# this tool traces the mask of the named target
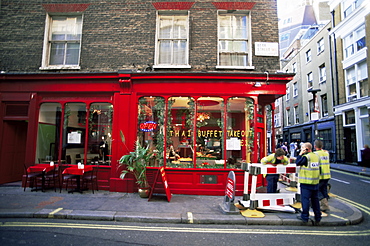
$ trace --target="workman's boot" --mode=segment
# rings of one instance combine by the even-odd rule
[[[324,212],[330,211],[330,210],[327,198],[322,198],[324,199],[320,200],[320,210]]]

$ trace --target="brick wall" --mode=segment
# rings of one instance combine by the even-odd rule
[[[79,4],[89,4],[84,12],[82,46],[80,64],[82,72],[108,72],[126,68],[143,67],[154,62],[156,10],[152,3],[161,1],[133,0],[116,1],[78,0],[69,1],[9,0],[1,0],[1,26],[2,33],[0,43],[0,71],[13,72],[40,72],[42,57],[46,11],[42,4],[61,4],[72,3],[78,8]],[[190,10],[191,23],[190,28],[191,33],[189,62],[192,68],[185,71],[214,71],[217,63],[217,10],[213,2],[234,2],[230,1],[204,0],[206,1],[193,1]],[[254,51],[254,42],[278,42],[278,33],[276,5],[276,0],[263,0],[259,1],[249,1],[255,3],[251,12],[252,22],[252,48]],[[260,72],[269,71],[274,72],[279,69],[279,57],[259,57],[253,56],[253,62],[254,70],[237,70],[241,72]],[[186,2],[184,1],[168,1],[172,2]]]

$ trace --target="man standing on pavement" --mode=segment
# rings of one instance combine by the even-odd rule
[[[301,192],[302,213],[296,217],[306,223],[309,221],[309,217],[310,201],[312,206],[314,214],[315,219],[314,224],[318,226],[322,218],[321,216],[320,205],[318,195],[319,190],[320,170],[320,157],[316,154],[312,152],[312,145],[309,143],[305,143],[301,146],[301,150],[296,160],[296,165],[300,166],[299,175],[299,180]]]
[[[317,140],[314,142],[315,150],[317,150],[313,153],[315,153],[319,156],[321,161],[320,166],[321,171],[319,185],[319,191],[320,209],[325,212],[330,210],[328,202],[329,196],[327,186],[328,188],[328,183],[331,177],[330,168],[330,160],[329,153],[321,148],[323,148],[323,143],[321,140]]]
[[[266,164],[271,164],[275,165],[280,164],[286,165],[289,163],[289,159],[285,156],[285,152],[282,148],[277,148],[275,153],[262,158],[261,163],[265,165]],[[279,174],[266,174],[266,179],[268,183],[267,188],[267,193],[277,193],[277,183],[279,179]]]

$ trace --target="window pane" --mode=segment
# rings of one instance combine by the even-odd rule
[[[227,130],[226,149],[227,149],[226,158],[228,162],[228,165],[237,164],[244,160],[249,163],[251,162],[251,154],[253,146],[254,132],[252,125],[253,120],[254,116],[254,109],[253,100],[246,98],[229,98],[227,106],[227,121],[226,126]]]
[[[75,17],[59,16],[55,16],[53,17],[52,18],[52,24],[51,39],[54,40],[79,40],[82,32],[82,18],[81,16]]]
[[[223,133],[224,119],[224,104],[222,98],[214,97],[202,97],[197,100],[196,129],[197,157],[196,165],[200,168],[224,168],[224,160],[223,145],[225,133]]]
[[[172,17],[161,16],[160,18],[159,29],[159,38],[162,39],[167,38],[171,38],[172,22]]]
[[[112,138],[111,140],[112,128],[113,105],[109,103],[93,103],[90,107],[89,117],[88,140],[88,151],[87,158],[91,163],[96,164],[110,165],[111,155],[111,148]]]
[[[78,65],[79,57],[79,49],[80,45],[78,44],[67,44],[66,62],[65,64],[68,65]]]
[[[58,160],[58,154],[59,138],[61,119],[61,105],[58,103],[43,103],[40,108],[39,114],[38,125],[37,145],[36,152],[36,158],[35,163],[43,163]]]
[[[193,125],[195,114],[195,103],[193,98],[189,97],[172,97],[168,99],[167,128],[167,133],[166,160],[166,165],[170,167],[187,167],[192,168],[194,167],[193,156],[193,142],[194,136]]]
[[[149,148],[155,155],[150,161],[149,166],[163,166],[164,164],[163,151],[164,153],[164,138],[165,106],[165,102],[164,98],[160,97],[142,97],[139,99],[138,112],[139,110],[138,119],[138,140],[142,146],[149,146]]]
[[[186,17],[179,17],[175,16],[174,25],[173,38],[178,38],[185,39],[187,38],[186,23]]]
[[[174,42],[174,49],[173,47],[174,53],[173,51],[174,59],[174,64],[185,64],[186,54],[186,41],[176,41],[178,42]]]
[[[163,41],[163,40],[159,42],[159,63],[162,64],[171,64],[171,42],[169,41]]]
[[[84,156],[86,153],[84,153],[85,144],[86,122],[86,107],[85,103],[68,103],[65,105],[64,114],[63,137],[63,142],[62,159],[65,160],[70,159],[71,163],[75,164],[81,161],[81,164],[84,160]],[[90,163],[92,159],[99,156],[99,154],[87,153],[87,158],[87,162]]]
[[[65,44],[52,43],[54,44],[51,44],[50,59],[49,65],[63,65],[64,63],[64,62]]]

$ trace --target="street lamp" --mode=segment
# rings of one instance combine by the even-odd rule
[[[310,116],[312,121],[314,118],[314,128],[315,140],[316,140],[318,136],[317,125],[317,121],[319,118],[319,113],[320,112],[316,111],[316,104],[317,100],[316,96],[317,92],[319,92],[322,90],[320,89],[315,89],[311,88],[307,90],[307,92],[312,93],[313,97],[313,111]],[[315,118],[312,116],[315,115]]]

